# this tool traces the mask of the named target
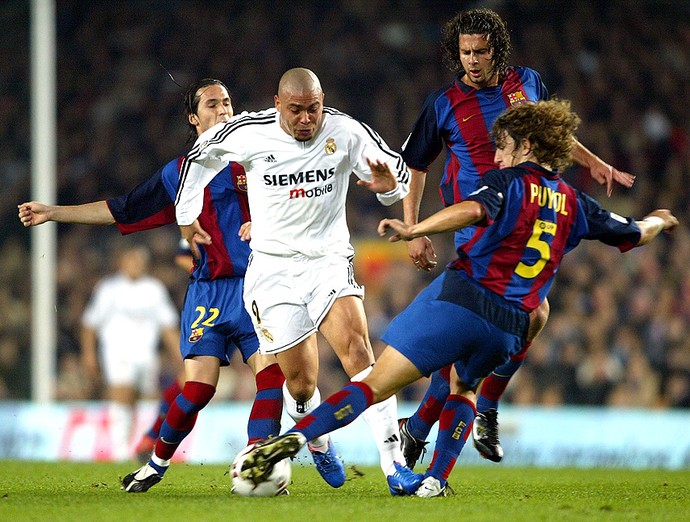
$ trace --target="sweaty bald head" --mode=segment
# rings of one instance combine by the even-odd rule
[[[280,115],[280,124],[282,129],[298,141],[310,141],[318,131],[322,120],[324,95],[318,77],[310,70],[303,68],[293,68],[284,73],[279,82],[278,93],[274,98],[276,108]]]
[[[322,93],[322,89],[319,79],[311,70],[304,68],[293,68],[284,73],[280,80],[278,88],[278,96],[283,96],[283,94],[304,95]]]

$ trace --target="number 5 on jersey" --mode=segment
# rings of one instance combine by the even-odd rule
[[[556,234],[557,224],[555,223],[537,219],[534,224],[532,234],[526,245],[527,248],[535,249],[540,254],[540,258],[533,264],[529,265],[522,262],[519,262],[515,270],[516,274],[526,279],[532,279],[538,276],[551,258],[551,242]]]

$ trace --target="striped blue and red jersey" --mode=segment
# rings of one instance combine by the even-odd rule
[[[495,147],[490,132],[495,120],[510,107],[533,101],[548,99],[548,91],[538,73],[532,69],[524,67],[509,67],[496,86],[476,89],[460,81],[465,72],[459,73],[453,82],[431,93],[426,99],[408,138],[403,146],[401,154],[407,165],[416,170],[426,172],[445,147],[446,155],[439,191],[445,207],[460,202],[477,188],[484,173],[497,166],[494,161]],[[456,247],[471,235],[471,228],[456,232]]]
[[[640,241],[640,230],[633,218],[625,218],[602,208],[597,201],[569,185],[557,174],[544,169],[535,163],[527,162],[512,168],[489,170],[483,178],[481,187],[465,199],[481,203],[486,212],[485,220],[477,224],[471,238],[458,248],[458,258],[447,266],[464,271],[472,281],[482,288],[500,296],[528,312],[534,310],[547,296],[564,254],[575,248],[582,239],[598,240],[618,248],[623,252],[633,248]]]
[[[211,182],[205,189],[202,211],[198,219],[202,228],[211,235],[211,245],[200,245],[201,258],[195,261],[192,277],[197,280],[212,280],[221,278],[244,277],[250,252],[249,243],[240,240],[238,232],[241,225],[251,219],[247,198],[245,171],[242,166],[233,162],[228,164]],[[127,194],[107,200],[107,204],[122,235],[175,223],[175,212],[174,201],[179,183],[179,174],[184,156],[170,162]]]

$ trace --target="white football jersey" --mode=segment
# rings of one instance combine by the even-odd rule
[[[399,184],[393,191],[376,195],[382,204],[389,205],[401,199],[408,193],[410,173],[400,155],[390,149],[378,134],[366,125],[332,108],[324,108],[321,126],[310,141],[300,142],[280,128],[278,111],[273,108],[258,112],[241,114],[204,132],[198,139],[182,166],[176,204],[177,222],[181,225],[191,224],[201,212],[204,188],[227,163],[233,161],[242,165],[246,172],[248,196],[252,220],[251,249],[269,254],[288,255],[299,253],[308,256],[320,256],[327,253],[348,255],[352,252],[346,220],[345,203],[351,173],[368,182],[372,175],[366,159],[379,159],[388,164]]]
[[[111,350],[128,352],[134,360],[143,360],[156,355],[161,329],[179,325],[178,313],[164,284],[159,280],[147,275],[133,280],[119,273],[101,280],[96,286],[89,302],[82,316],[82,324],[97,331],[101,350],[107,352]]]

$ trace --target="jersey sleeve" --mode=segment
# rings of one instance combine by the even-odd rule
[[[633,248],[639,243],[641,236],[641,231],[633,218],[621,216],[602,208],[596,200],[584,193],[578,191],[578,203],[582,211],[582,215],[586,222],[586,226],[575,227],[568,243],[576,243],[579,239],[598,240],[608,245],[617,247],[623,253]]]
[[[406,164],[413,169],[426,172],[444,148],[444,143],[438,123],[436,104],[437,99],[446,88],[431,93],[427,97],[407,139],[403,145],[401,153]]]
[[[240,127],[245,116],[240,115],[226,122],[219,123],[206,131],[199,136],[194,146],[183,162],[180,171],[179,182],[175,202],[175,212],[178,225],[189,225],[197,219],[203,207],[204,189],[217,174],[231,161],[235,161],[239,159],[237,152],[238,143],[234,132]]]
[[[353,144],[352,155],[353,172],[361,179],[367,181],[371,180],[371,170],[366,159],[373,160],[377,159],[386,163],[397,180],[397,186],[389,192],[376,194],[377,198],[381,204],[388,206],[404,198],[409,192],[410,173],[401,156],[390,148],[378,133],[365,124],[356,120],[350,120],[352,125]]]
[[[485,218],[476,224],[479,226],[487,226],[493,223],[502,209],[505,200],[505,196],[509,188],[510,184],[516,177],[514,169],[492,169],[485,174],[482,178],[482,183],[480,187],[469,195],[466,200],[475,201],[482,205],[485,211]]]
[[[173,185],[167,179],[177,180],[178,167],[181,158],[172,161],[158,171],[152,176],[141,183],[128,193],[105,201],[115,220],[119,230],[124,235],[143,230],[155,228],[175,222],[175,217],[173,201],[174,193]]]
[[[521,73],[522,71],[523,82],[531,85],[531,87],[537,95],[536,99],[540,101],[544,101],[549,99],[549,93],[547,88],[542,79],[541,75],[536,71],[527,67],[523,67]]]

